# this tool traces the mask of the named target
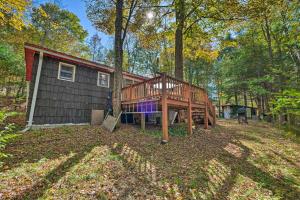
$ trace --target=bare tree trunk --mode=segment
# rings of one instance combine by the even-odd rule
[[[116,118],[117,117],[121,111],[121,98],[122,78],[122,69],[123,59],[122,34],[123,14],[123,0],[117,0],[116,3],[116,9],[115,30],[115,43],[114,47],[115,53],[115,71],[114,75],[113,96],[113,114]]]
[[[48,34],[49,31],[47,30],[45,30],[43,34],[43,36],[40,41],[40,45],[44,46],[46,42],[46,40],[48,37],[49,32]]]
[[[238,98],[236,90],[235,92],[235,96],[234,94],[235,98],[235,105],[238,105]]]
[[[250,94],[251,108],[251,119],[253,119],[253,98],[251,94],[250,92]]]
[[[248,108],[247,95],[246,90],[244,90],[244,104],[246,108],[245,118],[246,124],[247,122],[247,106]]]
[[[10,95],[11,93],[11,79],[9,76],[9,78],[5,80],[6,94],[7,99]],[[9,81],[6,81],[7,80]]]
[[[266,112],[270,112],[269,101],[269,97],[266,93],[264,99],[265,97],[265,108]]]
[[[179,0],[175,2],[176,22],[177,25],[175,35],[175,77],[178,79],[183,80],[183,38],[184,18],[184,0]]]
[[[245,89],[244,92],[244,104],[247,108],[248,104],[247,99],[247,94]]]
[[[217,91],[218,99],[218,104],[219,118],[221,118],[221,92],[219,86],[218,87]]]
[[[262,97],[258,96],[256,98],[257,109],[258,107],[257,112],[258,118],[260,121],[261,118],[260,117],[262,113],[262,109],[261,98]]]
[[[261,95],[261,103],[263,116],[264,118],[265,112],[265,100],[263,95]]]
[[[264,35],[265,39],[268,45],[268,51],[270,59],[270,63],[272,64],[272,67],[274,63],[274,59],[272,47],[272,40],[271,35],[270,24],[269,20],[267,16],[265,16],[264,21],[264,25],[263,23],[262,28]]]

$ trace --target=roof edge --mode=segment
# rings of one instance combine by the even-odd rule
[[[115,71],[114,67],[113,67],[103,64],[85,59],[77,57],[64,53],[54,50],[41,46],[29,43],[25,43],[24,46],[25,49],[29,49],[32,50],[36,52],[42,52],[45,54],[55,57],[63,59],[68,60],[75,62],[79,64],[86,65],[86,66],[101,70],[101,69],[107,72],[111,72],[111,73]],[[141,80],[145,80],[149,78],[145,77],[135,74],[125,71],[123,71],[123,75],[127,76]]]

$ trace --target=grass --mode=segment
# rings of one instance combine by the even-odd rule
[[[170,136],[181,136],[179,137],[186,136],[188,134],[187,131],[187,124],[183,123],[179,123],[181,124],[174,124],[169,127],[169,132]],[[154,127],[156,128],[151,127],[143,131],[143,133],[159,138],[161,138],[162,134],[160,127]]]
[[[300,143],[300,127],[298,126],[293,126],[291,125],[289,126],[286,125],[284,126],[279,127],[285,131],[282,131],[283,136],[286,138],[291,139],[298,143]]]
[[[172,127],[170,140],[168,144],[160,145],[160,129],[154,129],[143,132],[136,128],[129,126],[124,126],[113,133],[109,133],[98,127],[65,127],[53,129],[31,131],[19,137],[5,148],[5,152],[13,156],[3,160],[4,164],[0,174],[0,199],[163,199],[274,199],[300,199],[300,145],[294,140],[290,140],[278,129],[271,127],[268,123],[250,121],[250,125],[240,125],[236,122],[220,120],[215,128],[205,131],[201,129],[195,130],[192,136],[187,135],[183,124]]]

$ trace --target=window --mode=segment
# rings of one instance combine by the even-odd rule
[[[132,80],[124,78],[123,80],[122,87],[125,87],[133,84],[135,82]]]
[[[69,64],[60,62],[59,65],[58,75],[58,79],[68,81],[74,82],[75,78],[75,70],[76,66],[74,65]]]
[[[110,75],[105,73],[99,72],[98,71],[98,76],[97,85],[102,87],[106,87],[109,88],[109,83]]]

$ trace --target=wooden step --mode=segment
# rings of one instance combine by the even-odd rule
[[[200,111],[192,111],[192,113],[204,113],[206,111],[202,110]]]

